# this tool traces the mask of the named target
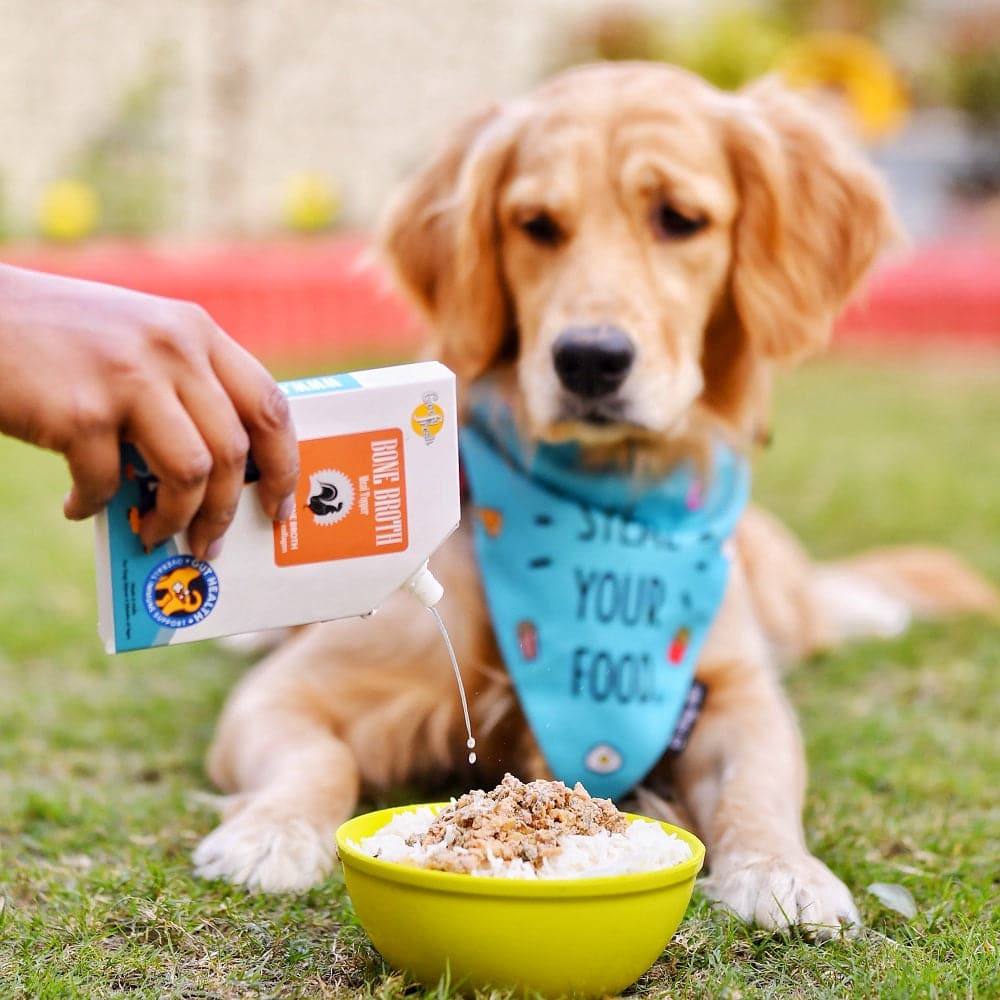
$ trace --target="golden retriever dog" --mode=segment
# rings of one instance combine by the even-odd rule
[[[638,484],[668,475],[682,462],[711,468],[716,440],[747,456],[769,434],[769,386],[774,369],[824,347],[838,312],[896,230],[882,185],[860,153],[776,82],[761,82],[736,93],[723,93],[687,72],[662,65],[608,64],[567,70],[524,98],[488,108],[462,125],[401,192],[385,219],[380,242],[401,284],[430,321],[435,354],[455,371],[466,403],[485,382],[508,409],[524,449],[571,442],[588,475],[611,469]],[[503,663],[484,597],[468,516],[461,528],[431,560],[446,593],[441,603],[469,694],[480,762],[469,768],[459,699],[447,656],[433,619],[405,594],[389,600],[374,618],[307,627],[274,651],[246,676],[227,702],[209,757],[209,774],[224,792],[223,821],[195,851],[198,872],[267,891],[304,890],[334,865],[333,831],[355,811],[360,797],[402,783],[452,781],[488,788],[508,770],[525,779],[549,774]],[[708,869],[701,890],[740,918],[769,929],[805,926],[821,938],[860,921],[849,890],[807,847],[802,818],[806,773],[801,736],[779,681],[779,664],[856,635],[898,635],[914,615],[998,608],[994,590],[947,553],[925,549],[885,550],[832,565],[815,565],[774,518],[749,506],[735,529],[725,591],[697,659],[696,676],[707,694],[685,749],[656,761],[634,793],[639,808],[687,824],[708,844]]]

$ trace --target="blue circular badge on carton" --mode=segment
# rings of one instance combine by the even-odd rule
[[[160,625],[174,629],[190,627],[205,619],[215,607],[219,594],[218,578],[210,564],[189,555],[175,555],[159,563],[148,575],[144,584],[143,597],[147,613]]]

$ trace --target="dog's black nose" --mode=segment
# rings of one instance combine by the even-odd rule
[[[583,397],[594,398],[607,395],[618,389],[627,377],[635,356],[634,344],[625,332],[614,326],[570,327],[559,334],[553,346],[553,364],[564,389]]]

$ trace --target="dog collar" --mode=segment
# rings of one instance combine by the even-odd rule
[[[704,692],[693,680],[698,655],[719,608],[728,578],[730,538],[749,496],[747,464],[731,449],[718,442],[707,482],[691,465],[680,466],[663,479],[637,486],[633,476],[581,468],[576,445],[523,445],[508,409],[488,393],[479,399],[461,436],[461,451],[474,511],[474,534],[479,566],[496,637],[523,710],[553,775],[571,786],[580,780],[593,795],[619,798],[641,781],[668,749],[682,747]]]

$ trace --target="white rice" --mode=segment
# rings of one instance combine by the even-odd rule
[[[606,877],[645,872],[674,867],[693,856],[689,845],[654,822],[638,819],[631,821],[625,833],[612,833],[603,829],[593,835],[569,834],[559,839],[560,852],[544,859],[538,869],[523,859],[507,861],[490,856],[487,865],[474,868],[471,875],[518,879],[556,879]],[[437,868],[433,861],[435,853],[443,849],[460,853],[462,849],[442,843],[422,846],[420,841],[435,818],[430,808],[422,807],[415,810],[400,813],[388,824],[373,835],[352,845],[365,854],[378,859],[425,868]]]

